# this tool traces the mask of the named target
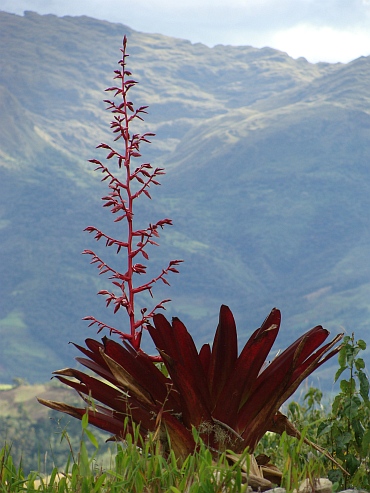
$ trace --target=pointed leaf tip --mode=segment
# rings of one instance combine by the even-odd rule
[[[236,325],[233,315],[229,307],[221,304],[219,318],[219,322],[212,347],[209,368],[209,383],[211,394],[212,404],[215,405],[234,368],[236,360],[238,355]]]

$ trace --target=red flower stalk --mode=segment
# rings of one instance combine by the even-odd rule
[[[106,89],[121,98],[119,103],[109,100],[105,100],[114,117],[110,125],[116,141],[123,139],[124,149],[122,153],[115,150],[109,145],[102,143],[97,147],[108,150],[107,160],[116,159],[119,169],[124,171],[124,178],[119,178],[112,173],[108,166],[95,159],[90,160],[103,175],[102,181],[108,181],[109,194],[102,198],[105,207],[109,208],[116,217],[114,222],[120,223],[125,220],[127,227],[127,236],[124,241],[116,239],[91,226],[84,230],[94,234],[96,240],[104,239],[107,247],[114,246],[118,254],[123,248],[127,254],[127,270],[123,273],[114,269],[91,250],[84,250],[84,254],[92,256],[91,263],[97,266],[101,274],[108,273],[116,291],[100,290],[98,294],[105,296],[107,306],[113,304],[115,314],[123,307],[129,316],[130,332],[124,332],[108,325],[91,316],[84,318],[91,322],[89,326],[98,324],[98,332],[107,327],[110,332],[118,334],[123,340],[128,340],[137,351],[140,346],[142,331],[158,309],[164,309],[168,299],[163,300],[148,312],[147,308],[141,308],[141,317],[137,319],[135,313],[135,296],[147,290],[151,296],[153,285],[159,281],[168,284],[167,276],[170,272],[177,273],[177,266],[182,260],[172,260],[160,274],[150,280],[139,285],[134,285],[134,276],[145,275],[147,267],[138,261],[138,255],[149,261],[147,250],[148,245],[159,245],[155,240],[159,237],[159,230],[166,225],[172,225],[172,221],[167,218],[160,220],[144,229],[135,229],[133,208],[135,200],[144,195],[151,199],[149,189],[151,185],[159,185],[158,176],[165,174],[162,168],[153,169],[149,163],[144,163],[133,169],[133,160],[141,157],[140,147],[142,143],[149,143],[153,133],[131,133],[130,127],[135,120],[143,120],[147,105],[134,110],[133,103],[128,100],[128,91],[138,83],[131,78],[131,72],[126,69],[126,51],[127,37],[123,39],[122,58],[119,62],[120,70],[116,70],[114,79],[118,80],[119,85]]]
[[[97,374],[98,378],[89,376],[77,370],[66,369],[55,372],[56,378],[86,396],[90,423],[113,434],[115,438],[123,439],[130,428],[124,428],[124,418],[129,415],[135,423],[140,424],[140,431],[144,437],[148,431],[156,431],[161,424],[165,426],[170,437],[171,445],[177,455],[183,457],[194,451],[195,445],[191,431],[192,427],[197,428],[204,441],[214,450],[232,449],[237,453],[248,447],[251,453],[267,430],[282,432],[284,427],[289,433],[294,428],[286,419],[283,425],[279,408],[293,393],[304,379],[331,357],[338,353],[340,346],[335,346],[342,336],[338,335],[330,342],[321,346],[330,333],[320,326],[313,328],[298,339],[266,366],[266,359],[278,334],[281,318],[279,310],[273,309],[260,328],[254,332],[238,355],[236,327],[232,313],[227,306],[221,306],[219,322],[212,347],[206,343],[198,352],[191,336],[180,320],[175,317],[171,325],[162,314],[155,314],[148,330],[168,371],[168,378],[158,369],[146,354],[137,351],[125,342],[123,346],[105,337],[101,343],[91,339],[86,339],[86,347],[76,346],[85,356],[76,360]],[[80,419],[86,410],[50,401],[40,401],[45,405]],[[100,404],[89,405],[90,396]]]

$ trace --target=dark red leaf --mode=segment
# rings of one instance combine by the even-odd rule
[[[103,413],[97,411],[89,410],[88,415],[89,423],[90,423],[99,428],[115,435],[122,437],[123,427],[123,416],[121,419],[117,418],[111,410],[107,410]],[[38,401],[42,404],[52,409],[63,412],[81,420],[86,413],[86,408],[79,408],[62,403],[51,401],[49,401],[38,398]]]
[[[235,426],[239,408],[247,400],[252,388],[277,336],[279,329],[281,317],[279,310],[273,309],[260,328],[256,330],[247,342],[237,360],[233,371],[229,379],[225,384],[217,406],[214,413],[215,417],[221,421],[226,423],[230,426]]]
[[[199,357],[193,341],[185,326],[176,318],[173,319],[173,325],[171,326],[163,315],[159,314],[155,314],[153,318],[155,328],[149,325],[148,329],[164,361],[175,387],[178,391],[183,404],[183,419],[185,424],[191,428],[191,425],[198,426],[203,421],[207,421],[211,419],[210,410],[210,399],[208,386]]]
[[[228,380],[234,368],[238,353],[236,328],[234,318],[228,306],[222,305],[220,310],[219,319],[219,323],[216,332],[212,348],[209,375],[209,385],[211,397],[211,404],[213,408],[216,404],[219,396],[225,384]]]
[[[209,379],[209,375],[211,358],[211,349],[209,344],[204,344],[201,349],[199,353],[199,358],[201,362],[203,369],[205,375],[207,379]]]
[[[163,375],[163,374],[153,363],[145,353],[138,353],[132,348],[128,349],[128,346],[124,347],[112,340],[105,338],[105,353],[111,358],[121,365],[138,383],[142,387],[153,396],[153,402],[166,402],[179,412],[179,396],[174,392],[170,392],[171,386],[171,381]]]

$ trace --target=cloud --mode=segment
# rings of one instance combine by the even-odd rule
[[[187,20],[189,30],[192,24],[199,25],[210,25],[214,23],[214,31],[222,24],[225,28],[231,28],[233,24],[237,27],[243,24],[247,29],[279,30],[292,27],[300,23],[337,28],[348,28],[368,22],[370,14],[370,2],[366,0],[250,0],[184,0],[180,1],[166,0],[136,0],[134,5],[129,4],[127,9],[123,8],[124,2],[117,0],[106,0],[102,6],[101,1],[94,0],[87,5],[92,5],[94,10],[98,8],[103,12],[120,12],[129,17],[134,16],[143,20],[151,18],[152,22],[171,23],[176,24],[180,19]]]
[[[274,34],[271,40],[272,45],[278,49],[288,52],[293,58],[298,58],[303,52],[308,60],[314,62],[323,61],[334,62],[338,61],[338,54],[339,52],[341,61],[346,62],[362,56],[366,56],[370,55],[370,31],[360,29],[352,30],[339,30],[329,27],[318,27],[310,25],[299,25],[287,30],[278,32]]]
[[[151,20],[152,25],[161,24],[176,24],[183,19],[189,21],[188,29],[191,30],[191,24],[208,23],[225,24],[232,21],[237,24],[244,23],[245,27],[257,27],[271,30],[292,27],[298,23],[307,23],[319,26],[329,26],[339,28],[349,27],[369,20],[370,8],[370,0],[268,0],[183,0],[179,1],[167,0],[116,0],[65,0],[61,2],[57,0],[2,0],[3,10],[13,11],[34,10],[40,13],[54,13],[58,15],[79,15],[83,14],[105,18],[112,21],[122,22],[126,19],[135,19],[139,22],[147,23]]]
[[[25,10],[33,10],[41,14],[52,13],[60,16],[67,15],[85,15],[114,22],[125,24],[136,30],[146,32],[155,32],[203,43],[212,46],[217,44],[250,45],[258,47],[269,46],[288,52],[293,57],[305,56],[311,61],[322,59],[326,61],[344,61],[368,53],[370,26],[370,0],[203,0],[103,0],[35,0],[2,0],[2,9],[20,14]]]

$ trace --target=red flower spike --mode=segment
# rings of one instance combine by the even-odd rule
[[[107,89],[119,97],[119,101],[108,99],[104,100],[112,114],[110,126],[115,142],[122,138],[122,151],[118,151],[106,143],[101,143],[96,147],[106,151],[106,167],[100,160],[94,159],[89,160],[102,175],[101,181],[107,183],[110,192],[102,198],[104,207],[109,209],[112,214],[117,215],[112,222],[118,223],[123,220],[127,222],[127,236],[124,241],[116,239],[91,226],[84,230],[92,234],[97,241],[103,239],[107,247],[115,247],[118,253],[124,250],[127,255],[127,272],[123,274],[115,271],[91,250],[86,250],[82,253],[91,255],[91,263],[96,265],[100,274],[109,274],[113,284],[122,292],[118,294],[104,290],[100,291],[106,298],[106,305],[112,307],[115,315],[122,307],[129,317],[129,328],[126,332],[97,321],[92,317],[84,318],[98,324],[98,332],[105,329],[120,336],[122,340],[129,341],[136,349],[140,348],[142,332],[149,318],[144,316],[136,318],[137,310],[142,314],[142,309],[136,310],[137,293],[148,290],[151,295],[154,284],[160,281],[168,285],[167,274],[179,272],[174,266],[180,261],[173,261],[157,276],[136,286],[134,280],[147,275],[147,266],[133,261],[139,252],[144,259],[149,260],[149,255],[145,248],[149,245],[158,245],[153,239],[159,237],[158,229],[166,225],[172,225],[172,220],[165,218],[143,230],[137,231],[135,227],[134,203],[137,198],[145,196],[151,199],[150,187],[159,185],[158,176],[163,175],[165,170],[158,167],[154,169],[149,163],[142,163],[133,167],[133,161],[141,157],[141,143],[150,143],[150,138],[156,134],[149,132],[142,134],[130,132],[137,119],[143,121],[143,115],[147,113],[147,106],[142,106],[136,109],[129,99],[128,91],[138,83],[131,76],[131,72],[126,69],[126,48],[127,42],[125,38],[121,51],[123,55],[119,63],[121,69],[114,71],[117,84]],[[114,162],[123,173],[122,181],[116,178],[111,170]],[[153,308],[148,310],[151,316],[164,305],[164,299]],[[141,236],[141,245],[135,249],[136,236]],[[113,279],[122,279],[122,284],[118,287]]]

